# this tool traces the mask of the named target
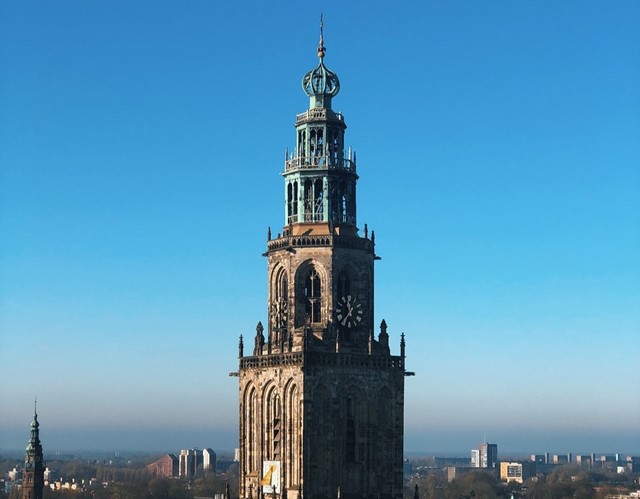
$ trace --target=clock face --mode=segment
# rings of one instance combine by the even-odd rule
[[[341,326],[348,328],[353,328],[362,324],[363,316],[363,305],[354,297],[347,295],[340,298],[336,307],[336,319]]]

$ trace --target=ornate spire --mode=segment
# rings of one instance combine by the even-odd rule
[[[340,84],[337,75],[325,66],[323,61],[326,51],[324,44],[323,29],[323,18],[321,14],[320,23],[320,37],[317,52],[319,59],[319,63],[317,67],[304,75],[302,82],[302,86],[306,94],[321,104],[321,107],[330,107],[330,98],[334,96],[339,92]],[[325,105],[322,97],[329,98]]]
[[[29,440],[26,449],[27,453],[34,453],[41,449],[41,443],[39,437],[39,423],[37,419],[37,401],[34,400],[34,416],[31,425],[30,439]]]

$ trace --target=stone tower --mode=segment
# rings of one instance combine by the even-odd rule
[[[251,351],[245,356],[242,336],[239,345],[240,459],[240,498],[278,497],[287,498],[401,498],[402,494],[404,366],[405,353],[404,336],[400,343],[400,355],[391,355],[386,323],[383,319],[377,338],[374,334],[374,283],[375,237],[365,227],[361,236],[356,221],[356,155],[343,145],[346,126],[343,115],[332,110],[332,100],[340,90],[339,77],[324,65],[325,50],[321,27],[317,67],[303,76],[302,85],[311,102],[308,110],[296,116],[296,149],[286,157],[284,168],[285,219],[282,233],[273,238],[269,230],[266,255],[268,262],[268,325],[258,324]]]
[[[37,412],[34,407],[34,417],[31,426],[30,438],[27,445],[26,450],[24,468],[23,472],[22,499],[43,499],[44,477],[45,466],[43,458],[43,451],[39,436],[39,424],[37,418]]]

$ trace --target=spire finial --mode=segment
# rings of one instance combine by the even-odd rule
[[[320,34],[318,50],[318,56],[321,60],[324,57],[326,50],[324,46],[323,33],[323,15],[321,12],[320,19]]]

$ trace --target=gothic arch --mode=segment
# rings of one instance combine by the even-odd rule
[[[263,387],[262,400],[262,407],[263,415],[262,419],[263,425],[262,431],[263,437],[263,453],[266,458],[272,460],[279,460],[281,456],[282,427],[281,423],[282,417],[282,401],[279,392],[275,383],[270,381]]]
[[[300,265],[297,270],[295,276],[296,316],[296,326],[301,326],[308,323],[312,325],[324,323],[326,319],[325,314],[328,292],[327,274],[324,268],[319,262],[312,260],[307,260]]]
[[[302,424],[302,401],[300,395],[300,391],[296,382],[291,378],[287,383],[284,389],[284,411],[285,415],[284,430],[284,474],[283,479],[288,487],[298,486],[300,484],[302,463],[302,446],[301,435],[299,429]]]
[[[248,474],[257,471],[259,467],[258,465],[259,449],[256,448],[257,437],[259,434],[258,421],[260,420],[259,415],[259,407],[257,392],[256,388],[252,383],[248,383],[243,394],[243,403],[244,407],[243,416],[243,433],[244,437],[243,446],[245,447],[243,467],[244,472]]]

